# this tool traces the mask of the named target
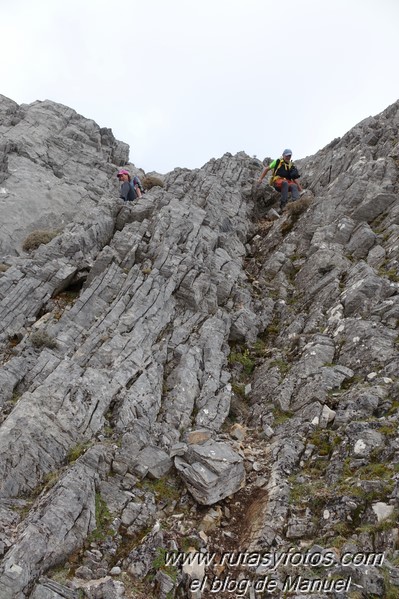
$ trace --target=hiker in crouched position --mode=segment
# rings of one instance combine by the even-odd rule
[[[302,188],[298,180],[300,176],[298,170],[291,161],[292,153],[291,149],[285,149],[283,152],[282,157],[271,162],[271,164],[265,168],[259,178],[258,183],[260,183],[269,171],[273,171],[270,183],[277,191],[281,192],[280,203],[280,208],[282,212],[284,210],[288,201],[288,195],[290,191],[293,201],[299,199]]]
[[[134,201],[136,198],[140,198],[144,192],[144,190],[139,177],[135,176],[132,179],[129,172],[124,169],[117,172],[117,177],[121,183],[120,192],[120,197],[126,202]]]
[[[123,169],[117,173],[117,177],[121,183],[120,192],[120,198],[125,202],[129,202],[134,201],[137,197],[137,195],[131,181],[131,177],[128,171]]]

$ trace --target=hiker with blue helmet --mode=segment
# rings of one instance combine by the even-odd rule
[[[277,191],[281,192],[280,203],[281,212],[284,210],[288,202],[288,195],[291,191],[291,196],[293,201],[299,199],[302,188],[298,180],[300,176],[298,170],[291,160],[292,154],[292,150],[286,148],[283,152],[282,157],[271,162],[269,166],[265,167],[258,181],[259,184],[269,171],[273,171],[270,183]]]

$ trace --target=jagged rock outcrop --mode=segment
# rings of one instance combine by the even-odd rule
[[[129,148],[126,144],[115,139],[110,129],[100,127],[93,121],[83,117],[70,108],[50,101],[37,101],[28,105],[19,105],[0,94],[0,201],[2,216],[0,227],[0,254],[20,252],[22,242],[29,232],[45,227],[62,231],[66,223],[73,221],[77,211],[80,216],[87,214],[107,197],[111,197],[115,192],[115,165],[128,164]]]
[[[196,170],[176,169],[164,177],[164,188],[154,187],[132,206],[122,205],[105,184],[86,216],[80,211],[53,240],[26,256],[8,258],[0,278],[0,406],[0,599],[75,599],[78,590],[92,598],[189,596],[187,570],[178,560],[165,562],[166,551],[240,552],[283,552],[295,546],[300,553],[332,553],[326,577],[347,580],[381,597],[398,583],[397,557],[399,359],[398,355],[399,269],[398,137],[399,107],[397,103],[300,163],[307,193],[281,217],[267,217],[277,198],[268,184],[255,185],[263,164],[243,153],[221,157]],[[59,124],[67,110],[46,102],[18,108],[12,101],[2,104],[9,135],[25,115],[30,123],[37,111]],[[269,571],[263,562],[253,569],[227,563],[227,570],[211,560],[206,571],[212,576],[248,577],[248,590]],[[114,174],[123,147],[110,136],[95,168],[104,176]],[[66,166],[59,177],[60,184],[80,187],[89,194],[90,154],[86,169],[72,175]],[[365,563],[342,562],[342,554],[385,553],[385,562]],[[288,562],[273,572],[278,592],[286,592],[285,579],[297,572]],[[82,133],[71,137],[99,135],[95,124],[86,127],[72,110],[69,119]],[[53,147],[53,135],[36,134],[32,125],[31,147]],[[8,147],[1,169],[9,177],[11,155]],[[74,152],[63,149],[59,155],[66,165]],[[38,158],[38,171],[49,166]],[[207,587],[200,597],[214,596]],[[60,139],[68,129],[58,128]]]

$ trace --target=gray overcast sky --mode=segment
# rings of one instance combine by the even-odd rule
[[[130,161],[147,172],[154,170],[164,174],[176,167],[198,168],[212,158],[242,150],[261,159],[268,156],[276,159],[287,146],[293,149],[294,159],[313,154],[365,118],[379,113],[398,99],[399,17],[399,0],[286,0],[282,2],[267,0],[129,0],[125,3],[97,0],[0,0],[0,93],[21,104],[47,99],[64,104],[103,127],[110,127],[116,137],[130,145]]]

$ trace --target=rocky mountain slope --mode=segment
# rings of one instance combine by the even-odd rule
[[[66,223],[72,221],[79,208],[79,216],[87,214],[100,203],[105,193],[112,195],[114,189],[115,165],[127,164],[129,151],[128,145],[115,139],[110,129],[99,127],[94,121],[84,118],[68,107],[48,101],[38,101],[28,105],[19,105],[0,94],[0,207],[2,216],[0,226],[0,254],[20,252],[20,246],[27,233],[39,229],[43,229],[43,225],[61,230]]]
[[[2,205],[8,209],[2,234],[4,254],[0,276],[0,599],[72,599],[252,597],[397,597],[399,590],[398,504],[399,500],[399,358],[398,354],[399,276],[398,128],[399,103],[363,122],[316,154],[299,162],[307,193],[278,219],[270,212],[277,195],[267,184],[256,185],[263,164],[243,153],[221,157],[196,170],[175,169],[131,207],[119,203],[113,178],[117,166],[128,160],[125,146],[69,109],[48,102],[22,107],[2,98],[0,127],[8,140],[2,148]],[[16,196],[8,195],[26,184],[28,172],[36,181],[38,193],[71,197],[58,236],[28,253],[10,255],[28,229],[36,228],[34,211],[22,213],[20,223],[7,218]],[[64,124],[44,131],[43,122],[52,121],[55,113]],[[73,123],[71,137],[63,118]]]

